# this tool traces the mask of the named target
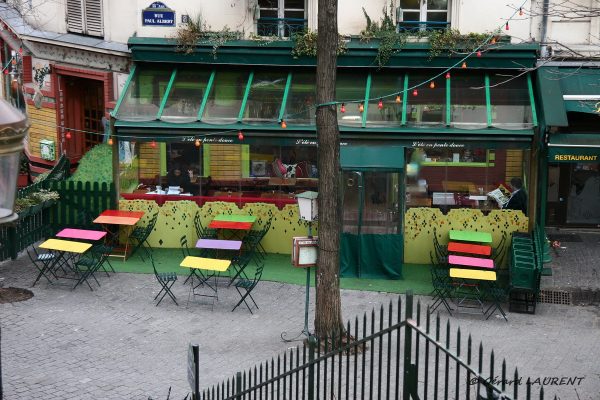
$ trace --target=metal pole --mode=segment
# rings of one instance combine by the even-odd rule
[[[2,376],[2,370],[1,365],[2,367],[1,350],[1,325],[0,328],[0,400],[4,399],[3,398],[3,393]]]

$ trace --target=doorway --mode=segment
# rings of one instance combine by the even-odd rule
[[[401,193],[402,171],[378,170],[361,170],[352,169],[341,171],[342,225],[340,261],[341,276],[348,277],[371,278],[402,279],[403,245],[403,230]]]

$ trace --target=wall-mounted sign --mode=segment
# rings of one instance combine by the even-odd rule
[[[600,148],[591,146],[587,147],[558,147],[550,146],[548,152],[549,162],[566,163],[583,163],[587,162],[596,163],[600,162]]]
[[[317,262],[318,246],[318,236],[313,237],[293,237],[292,250],[292,265],[295,267],[299,267],[303,268],[316,266]]]
[[[167,6],[161,2],[152,2],[150,6],[142,11],[142,26],[175,26],[175,11]]]

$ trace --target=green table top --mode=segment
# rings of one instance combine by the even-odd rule
[[[492,234],[485,232],[465,231],[451,230],[449,233],[450,240],[462,241],[466,242],[487,243],[492,243]]]
[[[239,222],[246,222],[253,223],[257,220],[255,216],[247,215],[240,215],[232,214],[234,215],[219,214],[221,215],[217,215],[214,219],[216,221]]]

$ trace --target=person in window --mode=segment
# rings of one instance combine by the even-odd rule
[[[523,214],[527,215],[527,194],[523,188],[522,179],[517,177],[513,177],[510,182],[510,185],[513,189],[513,191],[508,202],[502,207],[505,209],[522,210]]]
[[[179,165],[175,165],[167,175],[167,180],[168,186],[178,186],[182,188],[183,192],[189,192],[190,186],[190,180],[189,173],[185,170]]]

